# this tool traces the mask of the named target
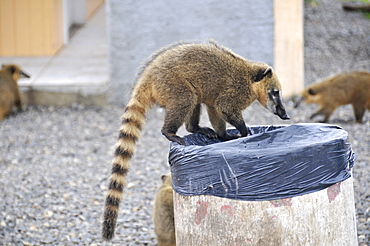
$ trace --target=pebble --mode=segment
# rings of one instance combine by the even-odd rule
[[[5,158],[0,163],[1,170],[0,181],[3,185],[0,188],[0,237],[5,245],[28,245],[47,244],[102,245],[100,234],[100,219],[110,170],[111,150],[114,145],[122,108],[113,106],[98,108],[91,107],[80,109],[54,107],[53,110],[41,110],[42,106],[28,106],[24,112],[7,118],[1,123],[0,132],[1,136],[12,136],[14,144],[2,140],[1,144],[7,146],[6,151],[1,148],[0,153]],[[151,216],[151,211],[154,194],[161,182],[161,175],[169,172],[167,161],[169,143],[160,133],[164,112],[153,110],[148,115],[148,120],[137,149],[128,178],[129,190],[127,188],[118,219],[117,234],[111,245],[155,245],[156,241]],[[351,108],[342,107],[333,116],[334,123],[342,117],[348,117],[348,122],[340,125],[349,132],[353,149],[358,156],[353,170],[357,213],[358,238],[361,243],[369,242],[370,197],[365,195],[370,186],[370,159],[367,154],[370,144],[370,135],[367,124],[354,124],[351,114]],[[293,103],[287,102],[287,109],[293,119],[289,122],[282,121],[266,110],[260,110],[261,106],[257,102],[245,111],[245,117],[250,125],[293,123],[307,121],[310,111],[315,111],[314,106],[301,106],[308,111],[293,108]],[[106,130],[96,130],[88,133],[95,141],[85,143],[84,131],[76,133],[72,128],[58,122],[68,121],[73,122],[81,116],[89,120],[79,122],[79,128],[89,127],[94,129],[103,124]],[[11,163],[12,154],[25,147],[29,151],[24,157],[20,156],[17,164]],[[43,155],[50,147],[49,142],[59,142],[59,147],[51,154]],[[39,126],[53,119],[56,123],[53,127],[40,130]],[[33,133],[29,139],[35,143],[31,146],[22,140],[29,134],[31,128]],[[95,156],[88,167],[84,161],[90,154]],[[90,152],[92,145],[96,146],[100,143],[96,154]],[[203,125],[210,124],[204,114],[201,120]],[[67,153],[74,153],[74,158],[62,158]],[[370,113],[366,113],[365,120],[370,122]],[[178,134],[188,134],[182,127]],[[53,132],[63,132],[63,139]],[[41,150],[38,155],[36,150]],[[27,120],[33,117],[33,121]],[[36,139],[47,139],[41,141]]]

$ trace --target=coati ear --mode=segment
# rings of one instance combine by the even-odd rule
[[[12,75],[15,73],[17,68],[15,67],[17,66],[12,65],[10,69]]]
[[[314,90],[310,88],[309,90],[308,88],[308,94],[313,95],[317,94],[313,91]]]
[[[271,76],[273,71],[272,67],[269,67],[265,69],[258,69],[255,75],[253,76],[252,77],[253,82],[258,82],[260,81],[267,76]]]
[[[268,76],[272,75],[273,70],[272,67],[268,67],[264,72],[263,74],[265,78],[265,76]]]
[[[165,181],[166,177],[166,175],[162,175],[161,177],[162,181]]]

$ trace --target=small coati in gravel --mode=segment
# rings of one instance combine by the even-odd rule
[[[175,232],[174,215],[173,189],[172,188],[171,175],[162,175],[162,185],[157,192],[155,196],[154,204],[153,209],[153,219],[155,232],[157,236],[158,246],[176,246]]]
[[[358,71],[360,72],[344,72],[314,84],[310,85],[301,93],[303,97],[295,104],[296,108],[303,99],[308,104],[314,103],[320,105],[320,109],[310,117],[311,119],[319,115],[323,115],[324,117],[323,122],[327,122],[329,118],[338,106],[349,104],[353,106],[356,122],[361,123],[366,109],[370,110],[370,73]]]
[[[363,5],[359,5],[345,4],[344,2],[343,7],[344,10],[355,11],[363,11],[370,12],[370,4]]]
[[[229,135],[226,131],[226,122],[236,127],[242,137],[246,136],[251,133],[246,126],[241,112],[254,101],[257,100],[266,108],[283,119],[289,119],[281,100],[281,86],[275,73],[271,67],[265,63],[249,61],[212,41],[206,44],[196,43],[177,43],[165,48],[154,54],[140,71],[130,99],[123,115],[122,125],[119,131],[119,136],[112,165],[112,169],[103,217],[103,227],[102,232],[104,240],[109,240],[113,238],[118,212],[119,204],[122,198],[123,189],[126,184],[126,177],[129,167],[129,162],[132,157],[145,120],[145,114],[153,105],[157,104],[165,109],[165,116],[162,134],[169,140],[184,145],[184,140],[175,133],[184,122],[188,132],[200,133],[212,138],[218,137],[223,140],[228,140],[240,137],[239,135]],[[199,126],[201,103],[206,105],[210,121],[214,130]]]
[[[31,77],[25,73],[21,70],[19,66],[12,64],[7,65],[2,65],[2,69],[0,71],[0,122],[7,115],[11,112],[14,105],[20,110],[22,110],[22,105],[17,80],[22,77],[29,78]]]

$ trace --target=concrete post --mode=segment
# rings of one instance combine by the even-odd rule
[[[353,184],[353,178],[349,179],[331,186],[326,189],[312,193],[290,198],[266,201],[243,201],[203,195],[195,196],[185,196],[174,193],[174,207],[176,235],[176,244],[181,245],[210,245],[214,246],[235,245],[279,245],[283,246],[310,245],[330,246],[335,245],[358,245],[357,238]]]

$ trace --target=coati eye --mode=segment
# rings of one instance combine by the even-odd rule
[[[16,67],[15,66],[11,66],[11,74],[14,74],[16,71]]]
[[[308,92],[310,95],[315,95],[316,93],[311,89],[309,89]]]
[[[279,96],[279,90],[275,89],[272,89],[268,90],[268,92],[271,96],[275,97]]]
[[[268,96],[271,101],[274,101],[278,98],[280,98],[279,91],[280,90],[274,89],[269,89],[268,92]]]

